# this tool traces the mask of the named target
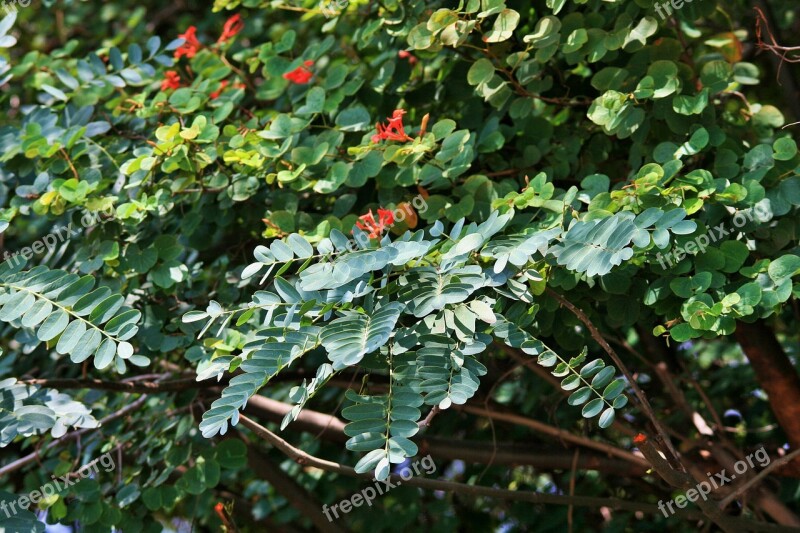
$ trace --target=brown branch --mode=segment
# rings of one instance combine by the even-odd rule
[[[527,465],[544,470],[565,470],[570,467],[571,459],[558,450],[531,451],[530,446],[523,446],[507,443],[498,443],[496,447],[487,442],[477,441],[464,441],[425,435],[417,440],[421,452],[436,458],[450,460],[460,459],[471,463],[513,465]],[[287,429],[294,429],[314,434],[320,434],[323,439],[333,442],[344,443],[348,438],[344,433],[345,422],[336,417],[304,408],[298,417]],[[582,453],[577,467],[582,470],[595,470],[622,476],[643,477],[647,469],[646,461],[633,455],[637,461],[610,459],[600,454]],[[292,406],[288,404],[260,396],[255,396],[248,401],[246,413],[271,422],[279,423]]]
[[[173,381],[155,382],[109,381],[88,378],[86,379],[40,379],[18,380],[19,383],[63,390],[76,389],[84,389],[103,390],[136,393],[153,393],[181,391],[201,387],[201,382],[197,382],[195,378],[178,379]],[[214,385],[219,384],[214,381]]]
[[[521,491],[471,485],[449,481],[417,477],[405,479],[395,474],[390,476],[391,480],[401,482],[405,485],[430,490],[435,490],[514,501],[522,501],[539,504],[570,505],[581,507],[601,507],[654,514],[661,513],[657,505],[627,501],[616,498],[608,498],[546,494],[529,491]],[[239,421],[247,428],[300,465],[316,468],[349,476],[370,479],[372,474],[359,474],[352,468],[311,455],[293,446],[277,435],[242,414]],[[792,531],[791,529],[744,519],[726,517],[739,528],[735,531]],[[702,514],[692,510],[678,509],[675,515],[689,519],[701,518]]]
[[[77,439],[86,434],[94,431],[99,428],[136,410],[144,404],[148,397],[143,395],[142,397],[113,413],[101,419],[98,428],[89,428],[73,431],[49,443],[45,448],[45,452]],[[40,454],[38,450],[0,468],[0,477],[4,476],[38,460]]]
[[[757,45],[759,49],[769,51],[781,58],[782,61],[791,62],[800,62],[800,56],[787,57],[789,53],[800,52],[800,47],[788,47],[779,45],[776,40],[770,28],[768,17],[760,7],[753,7],[757,14],[756,25],[756,33]],[[762,39],[762,34],[765,30],[770,41],[769,44]]]
[[[767,394],[771,409],[793,448],[800,449],[800,377],[773,332],[762,319],[753,323],[737,322],[735,337],[748,359],[755,373],[759,385]],[[800,461],[796,460],[784,467],[795,475],[800,475]]]
[[[559,439],[568,442],[605,453],[612,456],[620,458],[635,464],[643,465],[647,462],[642,458],[630,452],[602,442],[592,440],[546,424],[517,414],[500,411],[496,408],[488,409],[474,405],[467,404],[463,406],[456,406],[456,408],[465,412],[503,421],[530,428],[536,431]]]
[[[770,52],[769,59],[776,74],[776,80],[782,91],[784,101],[787,107],[791,110],[795,120],[800,119],[800,102],[796,96],[798,93],[798,82],[791,69],[783,69],[784,55],[768,48]],[[769,28],[775,27],[774,18],[771,7],[766,0],[755,0],[757,15],[756,27],[757,35],[757,40],[761,41],[759,32],[763,26],[769,33],[773,44],[777,45],[775,38]]]
[[[322,512],[322,504],[292,477],[282,470],[279,466],[262,454],[238,432],[234,430],[238,436],[247,446],[248,465],[259,478],[267,481],[278,492],[303,516],[308,517],[314,525],[316,530],[325,533],[343,533],[345,530],[326,519]]]
[[[800,449],[796,449],[785,456],[775,461],[770,464],[756,475],[738,487],[719,502],[720,507],[724,508],[739,496],[755,485],[770,473],[776,469],[792,461],[795,457],[800,456]]]
[[[227,384],[231,377],[238,374],[234,372],[217,381],[210,380],[197,381],[195,376],[166,381],[144,381],[164,375],[147,374],[142,376],[135,376],[119,381],[106,381],[89,378],[72,378],[50,379],[41,378],[22,380],[17,381],[22,384],[31,385],[62,390],[81,389],[104,390],[133,393],[147,393],[152,394],[166,392],[178,392],[193,389],[214,389],[221,385]],[[301,370],[283,372],[275,377],[270,381],[277,382],[299,380],[309,377],[313,377],[314,373]],[[344,380],[333,379],[329,384],[347,387],[348,383]],[[350,374],[344,373],[340,376],[346,377]]]
[[[396,475],[391,475],[392,480],[402,480],[405,485],[414,486],[431,490],[439,490],[518,501],[528,501],[534,503],[547,503],[588,507],[608,507],[626,510],[656,513],[659,509],[655,505],[630,502],[613,498],[575,497],[498,489],[464,484],[460,483],[416,477],[404,480]],[[246,427],[300,465],[313,467],[353,477],[371,478],[372,474],[357,474],[353,468],[313,456],[293,446],[277,435],[242,414],[239,421]],[[697,517],[697,512],[686,516]]]
[[[696,489],[697,483],[690,475],[675,469],[668,463],[645,435],[638,435],[635,441],[642,453],[650,463],[655,471],[668,483],[677,489],[684,490]],[[788,528],[764,523],[750,522],[746,527],[741,520],[726,514],[716,501],[699,497],[695,502],[705,515],[724,531],[731,533],[736,533],[742,531],[755,531],[759,528],[770,528],[777,531],[796,531],[796,528]]]
[[[685,471],[678,453],[674,447],[667,433],[652,408],[644,393],[638,385],[632,374],[584,312],[557,292],[547,287],[547,292],[561,304],[568,309],[586,326],[594,340],[604,349],[624,375],[640,403],[642,409],[656,431],[661,441],[672,456],[676,464]]]
[[[417,424],[421,428],[430,426],[434,417],[440,412],[440,407],[439,409],[438,405],[432,408],[424,419]]]
[[[79,181],[80,179],[79,175],[72,161],[67,153],[63,147],[61,149],[60,147],[60,152],[64,158],[67,162],[71,170],[76,181]]]

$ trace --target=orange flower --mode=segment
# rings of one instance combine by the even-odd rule
[[[196,26],[190,26],[185,33],[179,35],[178,37],[183,39],[186,41],[175,51],[174,58],[178,59],[184,55],[188,58],[193,58],[202,45],[196,38]]]
[[[178,72],[173,70],[165,72],[165,78],[162,82],[161,87],[162,92],[168,89],[179,89],[181,80]]]
[[[218,89],[210,94],[210,99],[215,99],[219,97],[225,88],[230,83],[226,80],[220,81],[220,85]]]
[[[226,21],[224,25],[223,31],[216,43],[221,43],[226,41],[233,37],[241,31],[244,27],[244,23],[241,19],[241,17],[239,14],[235,14]]]
[[[215,99],[219,97],[222,93],[226,87],[230,85],[230,81],[224,80],[220,82],[218,89],[210,94],[210,99]],[[242,83],[238,82],[231,85],[232,88],[237,89],[245,89],[246,85]]]
[[[405,50],[402,50],[398,52],[398,57],[402,59],[408,59],[408,61],[410,65],[414,65],[418,60],[416,57],[409,52]]]
[[[376,221],[371,210],[366,214],[359,217],[356,227],[364,231],[369,231],[368,236],[371,238],[380,238],[384,230],[389,228],[394,222],[394,216],[392,210],[379,208],[378,211],[378,220]]]
[[[307,84],[314,74],[307,68],[314,64],[312,60],[306,60],[304,64],[291,71],[284,74],[283,78],[288,80],[296,84]]]
[[[375,143],[380,142],[380,140],[390,140],[403,141],[413,140],[404,132],[403,118],[402,118],[406,111],[401,109],[398,109],[393,112],[392,118],[387,119],[388,121],[388,125],[384,126],[379,123],[375,125],[378,133],[372,136],[372,142]]]

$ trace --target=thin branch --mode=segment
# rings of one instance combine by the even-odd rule
[[[719,507],[724,508],[740,495],[755,485],[774,470],[792,461],[795,457],[800,456],[800,448],[799,448],[779,459],[774,461],[756,475],[744,483],[729,494],[719,502]]]
[[[488,409],[468,404],[463,406],[457,406],[458,409],[470,413],[508,422],[527,427],[567,442],[600,451],[636,464],[643,465],[647,463],[644,459],[626,450],[621,449],[609,444],[589,439],[529,418],[513,413],[500,412],[495,409]]]
[[[509,490],[420,477],[403,478],[396,473],[390,476],[391,481],[428,490],[438,490],[475,496],[483,496],[491,498],[514,501],[523,501],[539,504],[572,505],[580,507],[596,508],[601,507],[653,514],[661,514],[657,505],[627,501],[616,498],[608,498],[546,494],[530,491]],[[371,473],[359,474],[352,468],[311,455],[293,446],[276,434],[241,414],[240,422],[258,436],[279,450],[298,464],[337,473],[351,477],[372,478]],[[738,531],[797,531],[793,529],[732,517],[728,519],[739,527]],[[688,519],[702,519],[704,514],[692,510],[678,509],[675,515]]]
[[[320,502],[291,476],[284,471],[272,460],[264,455],[250,442],[242,435],[234,429],[236,435],[235,439],[239,439],[247,445],[247,451],[248,465],[259,478],[266,481],[294,507],[301,515],[309,518],[317,530],[324,533],[344,533],[344,529],[326,519],[322,512],[322,506]]]
[[[666,461],[648,438],[641,434],[636,437],[635,441],[642,453],[650,463],[655,471],[668,483],[677,489],[686,490],[697,488],[697,482],[687,473],[676,470]],[[742,531],[755,531],[764,528],[770,528],[775,531],[796,531],[796,528],[792,528],[751,521],[745,526],[742,520],[728,515],[720,508],[714,500],[702,498],[698,498],[695,503],[707,517],[720,527],[724,532],[735,533]]]
[[[19,383],[63,390],[74,389],[83,389],[104,390],[135,393],[153,393],[181,391],[201,387],[200,383],[194,378],[186,378],[171,381],[159,382],[107,381],[96,379],[41,379],[19,380]]]
[[[586,326],[594,340],[604,349],[624,375],[635,394],[645,414],[652,424],[664,445],[673,457],[677,465],[685,472],[685,469],[681,462],[680,456],[674,447],[667,433],[652,408],[644,393],[638,385],[632,374],[585,313],[554,290],[548,288],[547,292],[569,310]]]
[[[766,14],[758,7],[753,8],[757,12],[756,27],[756,33],[757,45],[759,49],[769,51],[781,58],[782,61],[793,63],[800,62],[800,56],[796,55],[791,57],[787,56],[790,53],[800,52],[800,47],[788,47],[779,45],[776,40],[769,26]],[[765,31],[769,39],[769,44],[762,39],[762,33]]]
[[[464,441],[425,435],[417,441],[421,452],[443,460],[462,460],[468,463],[514,465],[529,465],[542,470],[566,470],[570,468],[571,459],[558,449],[548,449],[532,451],[529,446],[522,446],[509,443],[490,443],[483,441]],[[349,439],[344,433],[345,422],[336,417],[304,408],[287,430],[293,429],[321,436],[325,440],[342,443]],[[649,465],[639,457],[639,462],[625,461],[606,457],[600,454],[582,453],[577,467],[582,470],[596,470],[622,476],[637,477],[644,476]],[[245,413],[279,424],[286,413],[291,410],[292,405],[261,396],[254,396],[249,400]]]
[[[62,437],[51,442],[45,447],[45,452],[62,445],[73,440],[79,439],[81,436],[94,431],[99,428],[140,408],[148,398],[145,394],[142,397],[113,413],[101,419],[98,428],[88,428],[75,431],[68,433]],[[0,477],[4,476],[38,460],[39,454],[38,450],[0,468]]]
[[[430,426],[432,421],[435,416],[439,413],[440,409],[437,405],[432,408],[429,412],[425,419],[419,422],[418,425],[421,428]]]

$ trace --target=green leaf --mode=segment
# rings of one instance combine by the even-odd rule
[[[495,69],[491,61],[485,58],[481,58],[474,62],[470,68],[467,75],[467,80],[470,85],[479,85],[488,82],[494,75]]]
[[[492,29],[483,36],[483,41],[491,43],[501,42],[510,39],[520,20],[520,16],[518,12],[512,9],[503,9],[495,20]]]
[[[83,321],[75,320],[68,325],[62,334],[57,344],[56,349],[59,354],[67,354],[73,351],[82,337],[86,332],[86,326]]]
[[[598,372],[592,380],[591,386],[596,389],[600,389],[604,387],[611,382],[615,374],[616,370],[613,366],[607,366]]]
[[[774,281],[776,285],[781,283],[785,280],[790,278],[800,273],[800,256],[794,255],[784,255],[774,260],[769,264],[768,271],[769,277]]]
[[[574,392],[569,396],[568,401],[569,405],[577,406],[581,405],[587,401],[592,395],[592,390],[589,386],[585,386],[580,388]]]
[[[391,302],[379,308],[370,317],[359,313],[349,315],[335,320],[323,328],[320,339],[327,352],[335,370],[357,364],[365,355],[374,351],[387,343],[404,306],[397,302]]]
[[[336,117],[335,122],[341,131],[350,132],[364,131],[370,128],[372,123],[369,113],[365,107],[359,105],[354,107],[342,110]]]
[[[602,411],[604,406],[604,402],[602,398],[595,398],[586,404],[582,409],[582,415],[586,418],[591,418],[597,415]]]
[[[620,378],[613,381],[607,385],[602,394],[603,398],[607,401],[611,401],[620,395],[624,390],[626,385],[625,380]]]
[[[112,339],[105,339],[102,343],[95,354],[94,365],[97,369],[101,370],[109,366],[113,362],[116,351],[116,345]]]
[[[53,314],[48,317],[40,327],[37,333],[37,337],[42,341],[48,341],[53,339],[59,335],[66,328],[69,323],[69,316],[63,309],[58,309]]]
[[[610,408],[605,409],[601,415],[598,422],[599,427],[603,429],[609,427],[613,424],[615,417],[615,409],[612,407],[608,407]]]
[[[798,151],[796,143],[793,138],[785,137],[776,140],[773,145],[774,153],[774,159],[781,161],[789,161],[794,158]]]

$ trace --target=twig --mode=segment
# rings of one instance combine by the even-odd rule
[[[573,459],[569,487],[569,495],[574,497],[577,473],[577,465],[579,457],[579,449],[576,449],[573,455]],[[574,506],[570,504],[567,513],[567,517],[568,533],[573,533],[573,522]]]
[[[603,442],[596,441],[549,425],[517,414],[499,411],[495,408],[487,409],[474,405],[467,404],[463,406],[456,406],[457,409],[473,414],[485,416],[496,420],[500,420],[523,426],[573,444],[597,450],[612,456],[620,458],[639,465],[646,464],[644,459],[628,451]]]
[[[778,44],[769,26],[767,17],[760,7],[753,7],[757,14],[756,25],[756,33],[757,45],[759,49],[770,51],[779,57],[784,61],[792,63],[795,62],[800,62],[800,56],[787,57],[790,52],[800,52],[800,47],[786,47]],[[765,29],[771,43],[764,42],[762,38],[762,33]]]
[[[80,181],[79,175],[69,156],[63,147],[61,149],[60,147],[60,152],[63,156],[67,162],[73,174],[74,178],[78,181]]]
[[[438,405],[432,408],[429,412],[425,419],[418,423],[418,427],[422,428],[423,427],[429,427],[433,419],[440,410]]]
[[[572,459],[564,456],[562,451],[553,449],[531,451],[529,446],[521,446],[503,442],[495,444],[482,441],[464,441],[425,435],[419,439],[419,448],[437,459],[449,461],[459,459],[471,463],[506,465],[527,465],[544,470],[569,470]],[[321,438],[333,442],[343,443],[349,438],[344,432],[345,422],[333,416],[308,409],[303,409],[296,420],[291,424],[291,429],[315,434],[321,434]],[[637,462],[604,457],[604,455],[584,452],[580,456],[578,467],[581,470],[596,470],[622,476],[635,477],[643,477],[650,466],[644,459],[631,455]],[[286,413],[292,409],[293,405],[257,395],[249,399],[245,414],[279,424]]]
[[[687,490],[697,486],[695,481],[689,474],[674,469],[660,454],[653,444],[643,433],[634,438],[634,442],[653,467],[660,477],[673,487],[683,490]],[[746,530],[731,517],[725,514],[716,504],[713,500],[707,500],[700,497],[696,502],[706,516],[719,526],[725,532],[734,533]]]
[[[71,432],[56,440],[48,444],[45,448],[45,452],[78,438],[103,426],[136,410],[144,404],[148,397],[144,394],[143,396],[119,410],[107,416],[100,420],[98,428],[87,428]],[[38,460],[39,452],[37,451],[14,461],[0,468],[0,477],[4,476]]]
[[[201,387],[200,383],[194,378],[186,378],[158,383],[154,382],[108,381],[89,378],[85,379],[40,379],[20,380],[18,383],[65,390],[70,389],[88,389],[116,391],[134,393],[152,393],[181,391]]]
[[[616,498],[608,498],[546,494],[531,491],[509,490],[420,477],[403,478],[394,473],[389,479],[397,485],[401,483],[406,486],[412,486],[430,490],[438,490],[475,496],[483,496],[491,498],[514,501],[523,501],[540,504],[571,505],[582,507],[606,507],[629,511],[656,514],[661,513],[657,505],[627,501]],[[245,416],[241,414],[240,423],[300,465],[312,467],[353,477],[371,479],[371,473],[359,474],[352,468],[311,455],[293,446],[276,434]],[[792,529],[745,519],[728,517],[728,521],[735,524],[739,531],[797,531]],[[675,515],[689,519],[703,518],[703,514],[692,510],[678,509]]]
[[[646,397],[630,372],[616,353],[583,311],[567,300],[563,296],[548,287],[547,292],[575,315],[586,326],[594,340],[604,349],[624,375],[640,403],[643,410],[655,429],[664,445],[673,457],[676,464],[685,473],[685,469],[680,458],[669,437],[649,403]]]
[[[756,475],[738,487],[719,502],[719,506],[723,509],[735,499],[756,484],[774,470],[790,462],[791,460],[800,455],[800,448],[799,448],[779,459],[774,461]]]

